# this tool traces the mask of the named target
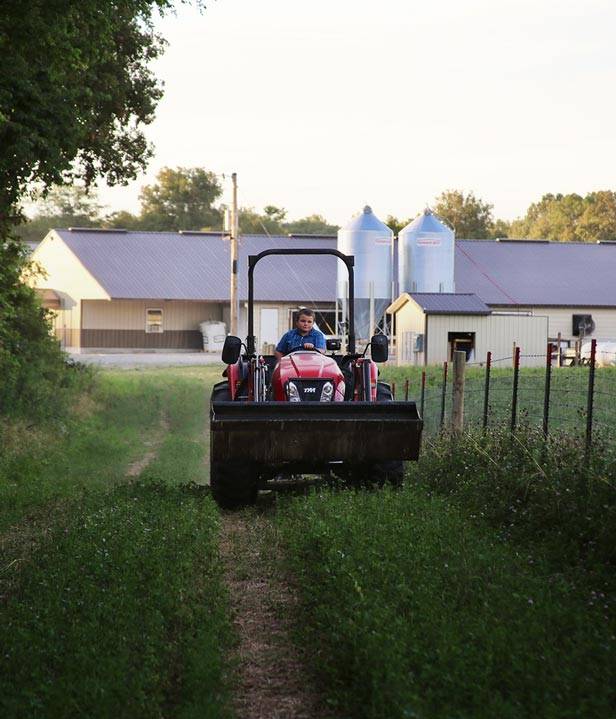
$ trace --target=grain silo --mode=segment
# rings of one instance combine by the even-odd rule
[[[399,292],[433,292],[451,293],[455,292],[454,281],[454,232],[437,218],[427,207],[424,212],[399,232],[398,249],[398,270]]]
[[[337,250],[355,257],[354,275],[355,279],[355,299],[354,310],[356,339],[367,340],[383,322],[385,310],[391,302],[392,286],[392,259],[393,231],[375,216],[369,206],[365,206],[362,212],[356,216],[343,228],[338,231]],[[338,267],[337,298],[343,309],[343,320],[347,317],[346,306],[348,287],[348,274],[345,266],[339,261]]]

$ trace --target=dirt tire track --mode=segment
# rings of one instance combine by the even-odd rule
[[[132,462],[128,467],[125,475],[126,479],[131,480],[138,477],[142,472],[157,456],[158,450],[164,439],[165,434],[169,431],[170,424],[167,413],[163,411],[160,418],[159,424],[155,433],[151,439],[144,441],[144,447],[148,448],[145,454],[137,460]]]
[[[293,617],[298,607],[298,599],[292,588],[273,570],[270,560],[263,557],[263,539],[268,523],[268,519],[260,515],[227,512],[222,515],[221,552],[238,643],[231,659],[236,666],[233,706],[238,719],[330,719],[334,716],[329,709],[323,707],[301,652],[291,639]]]

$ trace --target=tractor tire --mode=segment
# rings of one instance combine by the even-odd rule
[[[404,464],[402,460],[392,460],[376,463],[373,467],[373,473],[376,480],[380,487],[387,483],[395,487],[399,487],[403,484],[404,474]],[[390,386],[383,382],[377,382],[377,402],[388,402],[393,401],[393,395]]]
[[[252,505],[256,502],[258,487],[258,472],[249,463],[241,461],[232,461],[228,462],[211,462],[210,467],[210,488],[214,499],[221,509],[237,509]]]
[[[235,460],[224,462],[210,462],[210,489],[215,502],[223,509],[237,509],[254,504],[257,498],[259,474],[258,469],[248,462],[240,460]],[[227,383],[217,383],[212,392],[212,401],[230,401],[231,399]]]
[[[403,484],[404,474],[404,463],[400,460],[383,460],[385,461],[354,465],[346,465],[346,481],[354,487],[372,487],[376,485],[382,488],[386,483],[398,488]],[[377,402],[384,402],[392,401],[393,397],[389,385],[383,382],[377,382]]]

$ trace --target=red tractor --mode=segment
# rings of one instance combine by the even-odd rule
[[[249,257],[248,296],[248,337],[245,345],[238,337],[228,336],[222,351],[226,380],[215,385],[211,400],[211,428],[210,485],[214,498],[222,508],[235,508],[255,502],[259,488],[273,487],[279,479],[304,474],[332,474],[352,484],[364,485],[370,483],[399,485],[403,478],[403,461],[418,459],[422,424],[414,401],[393,401],[390,385],[378,380],[377,363],[387,361],[388,343],[385,335],[376,334],[362,354],[355,351],[353,302],[354,294],[353,257],[328,249],[267,250]],[[253,318],[254,300],[254,267],[267,255],[332,254],[345,263],[349,272],[348,337],[346,353],[340,355],[341,340],[328,340],[327,349],[332,353],[326,355],[314,350],[295,351],[281,359],[256,353]]]

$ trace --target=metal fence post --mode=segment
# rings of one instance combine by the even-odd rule
[[[592,444],[593,407],[594,405],[594,390],[596,363],[596,339],[591,339],[591,349],[589,373],[588,387],[587,408],[586,444],[586,452],[588,453]]]
[[[464,395],[465,375],[466,353],[463,351],[455,351],[453,364],[452,411],[451,425],[453,433],[460,433],[463,431],[464,419]]]
[[[394,382],[391,383],[392,398],[395,400],[396,396],[396,383]]]
[[[408,401],[409,397],[409,381],[408,377],[405,381],[405,401]]]
[[[426,371],[422,369],[421,384],[420,409],[421,416],[423,420],[424,415],[425,397],[426,375]]]
[[[543,423],[543,430],[544,438],[547,439],[549,430],[549,418],[550,398],[551,380],[553,344],[548,342],[547,348],[546,367],[544,394]]]
[[[511,431],[515,432],[517,421],[517,411],[518,389],[519,378],[520,358],[520,347],[515,346],[514,363],[513,386],[512,397],[511,424]]]
[[[448,363],[449,362],[445,361],[443,367],[443,382],[442,389],[441,406],[440,425],[441,430],[444,425],[445,413],[446,393],[447,383],[448,367]]]
[[[492,358],[492,353],[488,350],[486,358],[486,367],[485,378],[484,395],[483,418],[483,427],[484,431],[487,428],[488,420],[489,403],[490,381],[491,364]]]

